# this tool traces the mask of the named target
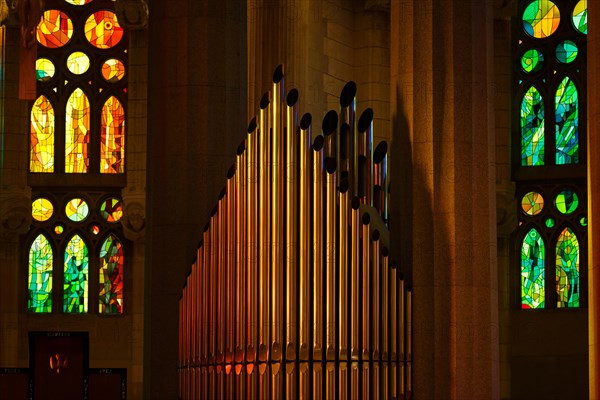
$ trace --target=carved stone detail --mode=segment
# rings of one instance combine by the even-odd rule
[[[0,26],[4,25],[12,27],[19,27],[19,20],[17,12],[17,0],[0,0]]]
[[[124,195],[124,214],[122,220],[122,224],[125,236],[128,239],[135,242],[140,241],[145,237],[145,207],[142,199],[127,199]]]
[[[16,189],[3,190],[0,196],[0,239],[8,241],[16,241],[19,235],[25,234],[28,231],[31,224],[31,190],[29,188],[20,190]]]
[[[134,30],[144,29],[147,27],[149,16],[149,11],[147,3],[145,0],[116,0],[115,9],[120,24],[127,29]]]

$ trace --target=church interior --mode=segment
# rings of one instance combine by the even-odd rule
[[[599,143],[600,29],[600,3],[583,0],[0,0],[0,391],[16,399],[339,398],[462,399],[600,399],[600,276],[596,238],[600,235]],[[290,171],[275,172],[265,202],[261,184],[234,186],[234,175],[276,171],[277,162],[300,156],[294,178],[300,186],[322,147],[321,176],[309,192],[321,196],[305,221],[303,192],[288,192]],[[262,335],[238,354],[206,332],[223,317],[222,338],[238,337],[226,327],[237,327],[248,343],[252,311],[273,326],[272,341],[283,332],[289,342],[263,347]],[[252,238],[227,237],[228,232],[249,232],[247,222],[272,235],[273,244],[259,258],[259,282],[243,288],[236,271],[251,271]],[[367,271],[344,284],[340,270],[371,251],[376,255],[356,265],[381,268],[383,272],[367,282]],[[369,345],[383,346],[377,360],[349,354],[355,333],[361,341],[377,332]],[[210,276],[214,236],[219,242],[230,269]],[[302,268],[303,242],[312,271],[322,267],[324,280],[306,286]],[[318,334],[328,343],[330,325],[336,326],[335,356],[316,346]],[[310,327],[310,350],[288,345]],[[276,203],[298,198],[297,213],[277,211]],[[278,142],[277,132],[297,135],[301,147],[290,152],[291,141]],[[276,233],[288,239],[299,234],[297,252],[276,242]],[[250,158],[265,130],[273,135],[254,161]],[[340,249],[329,259],[330,221]],[[352,249],[355,216],[358,241],[368,236],[359,252]],[[289,271],[298,253],[298,283]]]

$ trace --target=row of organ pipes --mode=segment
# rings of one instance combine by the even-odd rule
[[[411,397],[411,292],[396,262],[389,259],[387,143],[383,141],[373,150],[372,126],[373,112],[367,108],[356,122],[356,86],[353,81],[346,84],[340,96],[340,112],[329,111],[322,121],[322,134],[315,134],[310,113],[298,120],[298,90],[292,89],[284,99],[283,67],[279,66],[274,73],[272,90],[264,95],[260,103],[260,114],[250,122],[245,140],[238,147],[235,164],[228,171],[226,184],[206,226],[180,301],[179,358],[180,399],[406,399]]]

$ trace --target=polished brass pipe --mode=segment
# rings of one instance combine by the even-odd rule
[[[286,134],[285,141],[286,157],[285,182],[286,216],[285,220],[286,234],[286,263],[286,318],[287,322],[286,335],[286,360],[296,360],[298,349],[298,316],[299,294],[298,287],[299,283],[298,264],[298,211],[299,203],[298,198],[299,192],[298,187],[299,183],[298,176],[299,167],[298,162],[298,143],[299,139],[298,126],[298,112],[297,105],[299,92],[295,89],[291,89],[286,98]]]
[[[350,231],[349,229],[348,218],[350,206],[349,201],[349,184],[347,179],[343,179],[340,184],[339,191],[339,222],[338,226],[339,236],[339,296],[338,300],[339,316],[339,360],[349,360],[348,344],[349,342],[349,328],[348,330],[349,320],[348,314],[349,300],[348,296],[350,278],[348,266],[348,239]],[[340,379],[340,385],[342,384]]]
[[[336,399],[338,392],[336,384],[336,369],[335,362],[327,362],[325,365],[326,372],[325,377],[325,399]]]
[[[228,171],[227,175],[226,192],[226,229],[225,233],[226,237],[226,258],[227,276],[225,284],[226,308],[226,316],[227,320],[226,329],[225,363],[230,365],[230,369],[234,361],[236,324],[239,319],[236,307],[236,291],[237,269],[241,269],[241,265],[236,267],[236,231],[237,227],[236,212],[236,179],[235,174],[237,165],[233,164]],[[233,382],[233,379],[228,380]]]
[[[367,399],[371,399],[372,397],[373,390],[375,386],[371,380],[371,367],[370,362],[364,361],[359,365],[361,366],[362,386],[362,397],[360,398]]]
[[[246,309],[247,271],[247,184],[247,159],[246,144],[243,140],[238,147],[236,157],[235,190],[237,200],[235,209],[237,225],[236,230],[236,250],[235,254],[236,258],[236,275],[235,306],[237,315],[235,341],[235,363],[243,363],[246,347],[247,309]]]
[[[358,197],[354,197],[351,202],[351,280],[351,314],[350,318],[351,324],[351,360],[358,360],[361,354],[360,341],[360,332],[359,328],[361,319],[359,315],[360,310],[359,305],[359,283],[361,280],[359,264],[360,266],[359,251],[361,246],[360,235],[361,230],[360,221],[360,201]]]
[[[351,371],[350,375],[351,385],[351,399],[359,399],[361,394],[360,389],[360,375],[361,371],[358,360],[351,362]]]
[[[218,224],[218,228],[216,232],[218,236],[218,284],[217,288],[218,292],[217,301],[217,336],[216,340],[217,350],[216,358],[217,370],[220,376],[225,353],[226,333],[227,313],[226,309],[227,299],[227,289],[226,284],[227,280],[226,249],[226,243],[227,239],[226,230],[226,195],[226,190],[224,187],[219,195],[217,216]]]
[[[288,362],[286,365],[286,374],[285,399],[294,399],[298,398],[298,370],[297,363],[292,362]]]
[[[330,361],[334,361],[337,353],[336,340],[338,334],[337,329],[336,316],[337,312],[336,289],[337,284],[336,277],[337,253],[337,241],[336,237],[337,231],[337,193],[336,170],[336,161],[332,158],[327,158],[325,162],[326,180],[325,198],[326,244],[325,250],[326,254],[326,306],[326,359]]]
[[[340,137],[340,143],[341,171],[347,171],[347,174],[342,172],[342,178],[348,178],[350,187],[350,197],[356,196],[358,193],[357,179],[358,175],[358,163],[357,159],[358,153],[358,147],[356,131],[356,97],[357,87],[355,82],[351,81],[344,86],[340,95],[340,117],[342,129],[342,134]],[[344,159],[342,153],[347,154],[347,167]],[[345,124],[348,128],[343,128]],[[346,143],[342,142],[347,139]]]
[[[303,400],[307,400],[311,398],[310,374],[311,372],[309,368],[308,362],[299,362],[299,399]]]
[[[211,280],[210,269],[211,271],[210,256],[210,249],[211,245],[210,240],[210,236],[209,223],[204,227],[203,238],[203,257],[204,263],[203,270],[202,293],[202,302],[201,302],[203,313],[203,322],[201,338],[201,364],[204,365],[208,364],[210,336],[210,316],[211,312],[210,303],[211,295],[210,297]]]
[[[406,319],[405,296],[405,282],[402,276],[402,274],[398,273],[396,278],[398,283],[397,298],[398,306],[397,304],[398,316],[397,324],[398,326],[397,330],[398,336],[398,360],[397,362],[398,368],[397,372],[399,385],[399,396],[406,396],[406,376],[405,372],[406,368],[406,342],[405,344],[406,336]]]
[[[244,366],[241,364],[236,364],[235,369],[235,373],[234,380],[235,378],[234,386],[234,390],[235,394],[234,398],[237,400],[246,400],[246,389],[245,380],[246,380],[244,372]],[[199,397],[202,398],[204,397]]]
[[[268,369],[268,363],[259,363],[258,366],[258,399],[270,399],[270,386],[269,382],[270,375]]]
[[[258,399],[258,379],[259,373],[256,364],[252,363],[248,363],[245,367],[246,379],[246,399]]]
[[[359,179],[359,195],[363,204],[372,205],[373,194],[372,179],[372,165],[373,161],[372,146],[373,139],[372,132],[373,111],[371,108],[367,108],[361,115],[358,122],[359,160],[359,169],[358,173]]]
[[[284,397],[283,389],[284,385],[283,383],[285,379],[285,370],[281,368],[283,363],[278,362],[270,364],[271,394],[271,399],[283,399]]]
[[[257,359],[258,341],[258,281],[259,267],[258,262],[259,238],[258,231],[259,227],[258,222],[258,184],[259,180],[258,165],[258,147],[259,143],[257,130],[256,117],[251,120],[247,132],[247,148],[246,161],[247,165],[246,184],[246,190],[247,200],[246,204],[247,232],[246,236],[247,256],[247,263],[246,280],[247,284],[246,301],[246,313],[247,317],[246,336],[246,358],[247,362],[253,362]]]
[[[299,360],[308,360],[309,352],[310,312],[312,282],[310,280],[310,267],[311,263],[310,256],[311,251],[310,247],[311,205],[311,158],[310,147],[312,143],[311,115],[307,113],[302,118],[300,123],[299,140],[299,155],[300,171],[299,176],[300,184],[299,243],[300,297],[299,295],[300,308],[299,323]]]
[[[323,280],[324,276],[323,265],[324,258],[323,243],[323,208],[324,204],[323,197],[323,166],[324,168],[323,151],[324,139],[322,135],[318,135],[313,142],[312,149],[313,172],[312,175],[313,180],[312,229],[313,250],[312,254],[313,276],[313,359],[318,360],[322,360],[323,354],[323,339],[324,331],[323,323],[324,289]]]
[[[183,398],[184,390],[185,386],[184,375],[184,371],[185,365],[184,361],[185,357],[184,352],[185,331],[184,326],[184,310],[183,293],[182,298],[179,302],[179,322],[178,341],[179,339],[178,348],[178,357],[179,363],[178,374],[179,384],[178,393],[180,398]],[[183,290],[185,291],[185,287]]]
[[[210,328],[209,333],[210,337],[209,358],[209,363],[213,365],[216,361],[217,355],[217,342],[218,338],[217,333],[218,307],[219,291],[219,279],[218,244],[219,240],[218,233],[218,219],[217,214],[218,208],[214,207],[211,213],[210,225],[211,239],[211,248],[210,252],[211,266],[210,310]],[[213,378],[213,383],[217,382]]]
[[[406,341],[406,394],[412,398],[412,292],[410,288],[407,288],[406,293],[406,327],[405,331]]]
[[[387,222],[387,150],[388,146],[386,141],[381,141],[377,146],[373,154],[373,205],[377,210],[386,224]]]
[[[390,279],[389,252],[386,247],[381,247],[381,269],[380,269],[381,285],[381,357],[384,362],[389,362],[389,320],[392,318],[389,312],[390,296]]]
[[[362,274],[362,291],[361,295],[362,303],[362,312],[361,316],[362,322],[362,341],[361,345],[362,361],[369,361],[371,358],[371,327],[372,323],[371,304],[371,290],[372,272],[370,252],[371,245],[370,224],[370,215],[366,213],[361,216],[362,224],[362,258],[361,262]]]
[[[381,286],[381,274],[380,251],[380,234],[378,230],[374,230],[372,234],[371,265],[371,298],[371,302],[372,306],[371,311],[371,318],[368,320],[371,321],[371,336],[372,346],[371,348],[372,360],[377,363],[380,359],[381,353],[380,343],[381,323],[384,318],[381,312],[381,297],[382,293]]]
[[[260,104],[260,121],[259,125],[260,135],[260,148],[259,155],[260,169],[259,192],[259,207],[260,211],[259,228],[259,245],[260,249],[259,262],[259,337],[258,360],[262,362],[267,361],[269,357],[270,339],[270,289],[271,285],[270,278],[270,270],[271,254],[270,250],[271,236],[271,163],[270,118],[270,92],[267,92],[262,98]]]
[[[324,398],[323,394],[324,386],[324,374],[322,364],[319,362],[314,362],[312,366],[313,370],[313,400],[320,400]]]
[[[349,382],[349,363],[345,361],[340,361],[339,366],[339,379],[338,398],[343,399],[347,399],[349,396],[348,384]]]
[[[390,305],[389,309],[390,321],[389,319],[390,333],[389,335],[390,339],[389,349],[390,369],[390,397],[396,398],[398,395],[397,385],[400,383],[397,379],[397,349],[398,333],[397,328],[398,314],[397,301],[398,293],[397,289],[400,281],[397,278],[397,270],[395,261],[391,261],[388,272],[390,291],[389,300],[390,298],[389,306]]]
[[[285,114],[284,109],[284,81],[283,66],[279,65],[275,71],[273,77],[273,96],[271,104],[271,207],[272,212],[270,245],[271,257],[270,267],[271,271],[271,330],[270,334],[271,360],[280,362],[282,355],[284,338],[283,333],[284,310],[283,305],[284,281],[283,282],[285,241],[284,230],[284,192],[285,188],[284,183],[285,166],[284,159],[284,142],[285,138],[284,125]],[[283,374],[279,374],[280,379]]]
[[[332,110],[328,111],[322,121],[322,131],[324,138],[324,153],[325,159],[332,159],[337,161],[339,159],[338,150],[338,137],[337,133],[338,119],[338,115],[336,111]]]

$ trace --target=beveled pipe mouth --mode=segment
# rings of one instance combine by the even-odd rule
[[[311,125],[312,121],[312,117],[310,113],[305,113],[302,117],[301,119],[300,126],[301,129],[304,130],[308,129]]]
[[[378,241],[380,238],[380,234],[378,230],[376,228],[371,235],[373,241]],[[363,219],[363,224],[364,222],[364,217]],[[369,214],[364,214],[367,215]],[[368,222],[367,223],[368,225]]]
[[[247,133],[251,133],[255,131],[257,127],[256,116],[254,116],[250,122],[248,126]]]
[[[357,90],[357,86],[355,82],[353,81],[349,81],[344,87],[340,95],[340,104],[342,108],[347,107],[351,105],[356,95]]]
[[[313,151],[317,152],[323,149],[324,143],[324,139],[323,135],[318,135],[314,140],[312,145],[311,147]]]
[[[211,217],[215,216],[218,210],[218,208],[216,205],[211,211]]]
[[[204,227],[203,232],[203,233],[208,231],[210,228],[210,224],[211,223],[207,222]],[[214,213],[213,215],[211,211],[211,216],[214,215]],[[216,210],[215,211],[216,213]]]
[[[332,110],[330,110],[325,116],[323,119],[322,124],[322,128],[323,134],[328,136],[335,132],[336,129],[338,124],[338,116],[336,111]]]
[[[268,90],[262,97],[260,103],[260,108],[264,110],[265,109],[267,108],[270,103],[270,93]]]
[[[368,225],[370,222],[370,215],[368,213],[364,213],[362,217],[362,221],[363,225]]]
[[[283,79],[284,75],[284,68],[283,64],[280,64],[275,70],[273,74],[273,83],[277,84],[278,83]]]
[[[368,109],[364,110],[359,119],[358,126],[358,131],[362,133],[366,131],[371,125],[373,120],[373,112],[372,108],[366,108]]]
[[[218,199],[221,200],[223,199],[226,193],[226,187],[224,187],[221,191],[219,195]]]
[[[356,196],[352,198],[351,202],[351,206],[354,210],[358,210],[360,206],[360,201],[359,197]]]
[[[234,163],[229,169],[227,173],[227,178],[228,180],[233,178],[235,175],[235,173],[236,167]]]
[[[388,146],[386,141],[381,141],[377,146],[374,152],[373,157],[373,162],[374,164],[378,164],[382,162],[385,157],[387,153]]]
[[[246,141],[244,140],[242,140],[240,144],[238,146],[236,153],[238,156],[243,154],[246,148]]]
[[[295,105],[298,102],[299,94],[298,90],[296,88],[292,88],[288,93],[286,97],[286,102],[287,106],[291,107]]]
[[[336,169],[336,160],[332,158],[327,158],[325,161],[325,168],[328,174],[332,174],[335,173]]]
[[[348,191],[349,187],[349,184],[348,179],[344,178],[341,182],[339,187],[339,191],[343,194],[344,194]]]
[[[389,249],[388,251],[387,247],[382,247],[381,250],[381,255],[384,257],[388,257],[389,255]],[[394,266],[393,268],[395,268]]]

